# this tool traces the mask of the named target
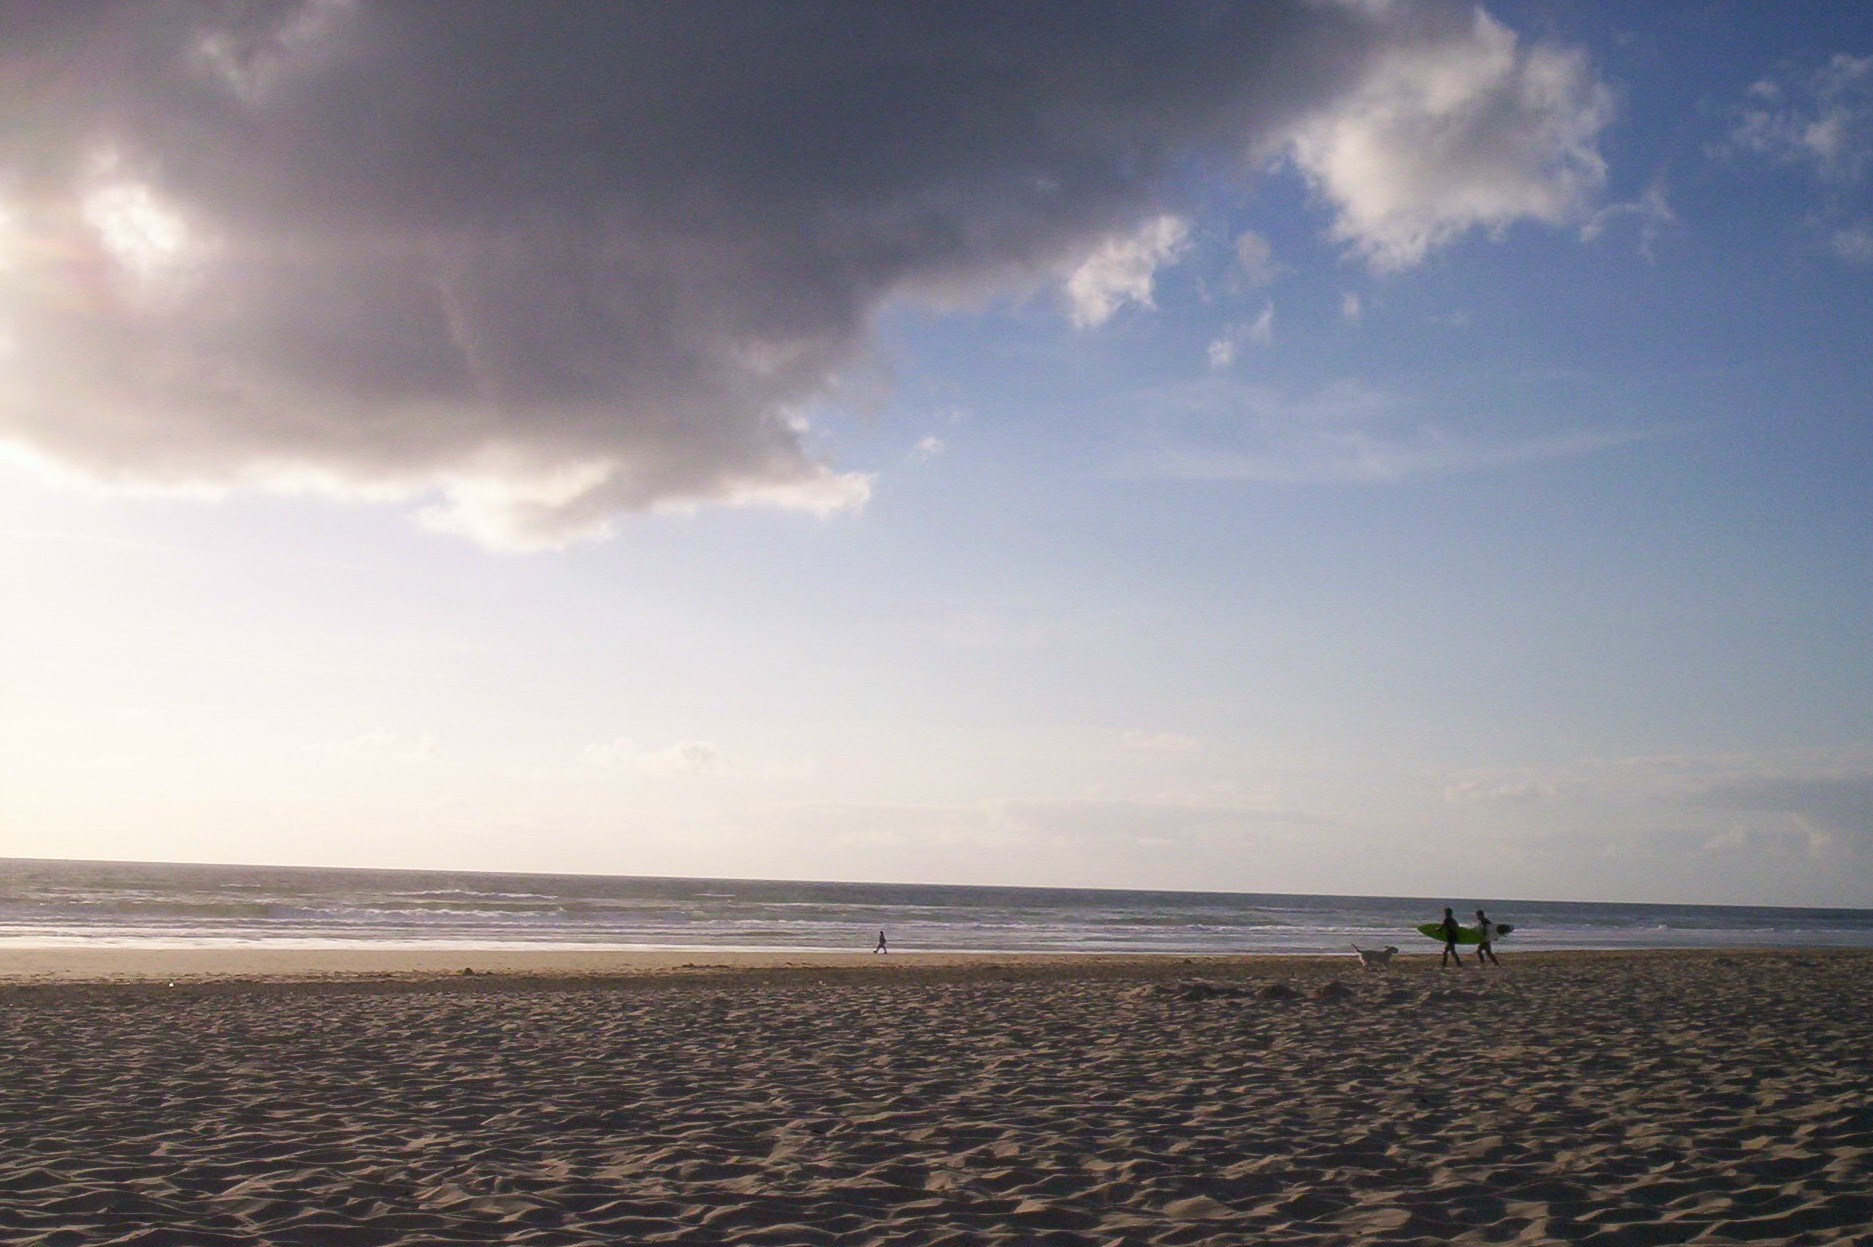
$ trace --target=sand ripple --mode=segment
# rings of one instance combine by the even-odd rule
[[[888,974],[810,981],[760,979],[475,991],[360,992],[311,988],[0,992],[0,1244],[351,1247],[393,1243],[971,1245],[1502,1244],[1873,1243],[1873,957],[1839,956],[1527,958],[1498,973],[1268,971],[1192,984],[1142,969],[1135,979]]]

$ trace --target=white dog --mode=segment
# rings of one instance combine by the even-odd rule
[[[1351,945],[1360,960],[1364,970],[1389,970],[1391,961],[1399,951],[1396,946],[1388,946],[1381,950],[1362,949],[1355,945]]]

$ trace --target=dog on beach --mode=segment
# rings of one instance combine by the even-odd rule
[[[1391,961],[1399,951],[1396,946],[1388,946],[1382,949],[1362,949],[1356,945],[1351,945],[1359,959],[1364,970],[1389,970]]]

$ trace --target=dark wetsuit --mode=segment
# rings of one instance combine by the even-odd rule
[[[1453,913],[1447,910],[1441,924],[1445,946],[1443,954],[1444,958],[1455,958],[1458,964],[1462,964],[1461,954],[1459,950],[1458,939],[1461,928]],[[1439,964],[1447,964],[1441,960]]]

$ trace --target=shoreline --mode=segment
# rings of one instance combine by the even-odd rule
[[[713,949],[608,951],[524,949],[414,949],[118,948],[57,947],[0,949],[0,990],[55,987],[396,985],[485,990],[498,986],[582,986],[701,979],[752,983],[799,978],[850,981],[1019,979],[1046,980],[1304,978],[1365,973],[1354,954],[1234,954],[962,952]],[[1481,981],[1537,967],[1610,966],[1625,963],[1773,962],[1779,959],[1873,959],[1873,950],[1832,947],[1744,948],[1531,950],[1508,952],[1500,968],[1464,963]],[[1400,953],[1389,973],[1397,977],[1437,971],[1440,953]]]

